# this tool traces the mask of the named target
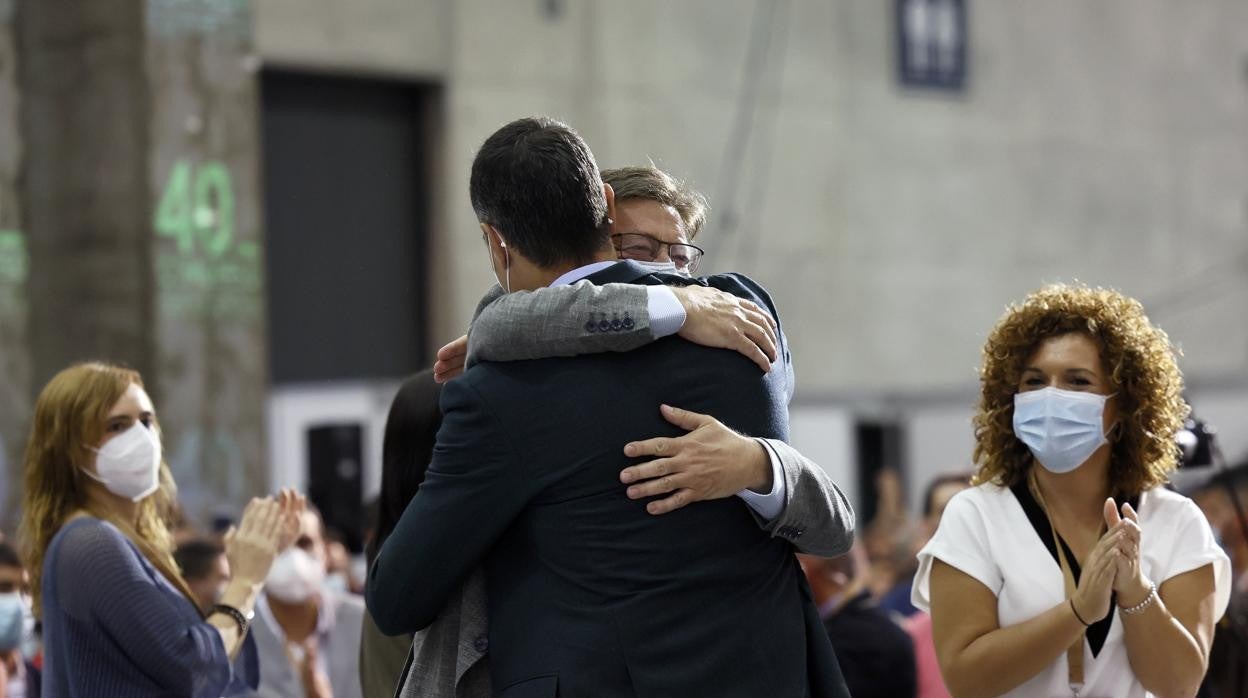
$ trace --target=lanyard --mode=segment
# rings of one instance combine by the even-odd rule
[[[1086,635],[1086,628],[1067,650],[1068,668],[1068,677],[1072,690],[1077,697],[1083,684],[1084,672],[1084,656],[1083,647]],[[1066,557],[1061,540],[1050,520],[1050,526],[1057,549],[1059,561],[1064,578],[1065,594],[1067,599],[1072,598],[1076,588],[1072,570]]]
[[[1065,547],[1052,522],[1049,512],[1032,471],[1029,475],[1029,484],[1049,523],[1055,546],[1060,567],[1063,575],[1065,596],[1068,601],[1072,598],[1076,590],[1076,585],[1072,569],[1064,551]],[[1083,685],[1084,673],[1084,654],[1083,650],[1086,634],[1086,628],[1079,635],[1075,642],[1067,649],[1068,669],[1068,679],[1073,693],[1077,697]]]

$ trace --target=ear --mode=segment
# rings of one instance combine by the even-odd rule
[[[1116,420],[1111,426],[1108,440],[1115,443],[1119,442],[1123,438],[1124,430],[1122,419],[1120,418]]]
[[[604,181],[603,186],[603,191],[606,202],[607,210],[607,216],[609,227],[609,233],[614,233],[614,222],[616,214],[615,203],[615,195],[612,186]]]
[[[481,229],[487,238],[487,240],[492,238],[497,245],[502,249],[506,249],[507,246],[504,239],[498,229],[492,225],[487,223],[481,223],[480,225]]]

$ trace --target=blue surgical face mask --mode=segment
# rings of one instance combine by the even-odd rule
[[[1048,471],[1058,474],[1071,472],[1079,467],[1101,446],[1107,443],[1103,429],[1103,412],[1108,396],[1091,393],[1062,390],[1054,387],[1048,387],[1041,390],[1017,393],[1014,398],[1013,426],[1015,434],[1031,451],[1036,460]]]
[[[19,592],[0,593],[0,652],[6,652],[20,646],[24,638],[25,623],[23,598]]]

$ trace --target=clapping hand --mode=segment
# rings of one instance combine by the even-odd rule
[[[1121,515],[1114,499],[1109,497],[1104,504],[1104,516],[1108,529],[1106,536],[1118,532],[1116,547],[1118,551],[1113,586],[1113,590],[1118,594],[1120,606],[1130,607],[1144,600],[1150,591],[1149,583],[1143,574],[1140,563],[1140,553],[1141,531],[1138,514],[1129,502],[1121,505]]]
[[[237,526],[229,529],[224,536],[224,545],[233,578],[248,585],[257,586],[266,578],[272,562],[277,553],[283,526],[282,505],[271,497],[252,499],[245,508]]]
[[[292,545],[298,537],[301,529],[301,516],[306,508],[306,498],[292,489],[286,488],[279,492],[277,502],[279,506],[281,526],[277,549],[279,553]]]
[[[227,557],[234,577],[249,584],[258,585],[266,578],[273,560],[276,555],[295,541],[300,529],[300,517],[306,506],[306,498],[289,489],[284,489],[275,497],[253,498],[246,507],[238,525],[226,532],[224,543]]]

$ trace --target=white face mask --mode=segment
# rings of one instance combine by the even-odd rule
[[[348,576],[342,572],[336,572],[327,575],[324,581],[325,588],[338,593],[346,593],[350,592]]]
[[[629,260],[654,272],[675,273],[681,274],[685,276],[689,276],[688,272],[683,270],[678,270],[674,262],[661,262],[634,260]]]
[[[34,658],[40,653],[40,640],[39,635],[36,631],[36,619],[33,613],[33,604],[30,596],[22,594],[23,626],[22,655],[27,658]]]
[[[0,593],[0,652],[6,652],[20,647],[24,636],[24,599],[19,592]]]
[[[320,590],[325,574],[324,565],[301,548],[291,547],[276,557],[269,572],[264,586],[266,593],[282,602],[294,604],[305,602]]]
[[[1017,393],[1014,397],[1013,425],[1015,434],[1031,451],[1036,460],[1046,469],[1057,474],[1068,473],[1078,468],[1101,446],[1107,442],[1103,430],[1103,416],[1105,403],[1109,396],[1062,390],[1052,386],[1041,390]]]
[[[138,502],[153,493],[159,486],[159,469],[161,461],[161,445],[153,430],[141,422],[136,422],[131,428],[111,439],[101,449],[92,449],[97,453],[95,474],[84,469],[86,475],[104,485],[110,492],[133,502]]]

